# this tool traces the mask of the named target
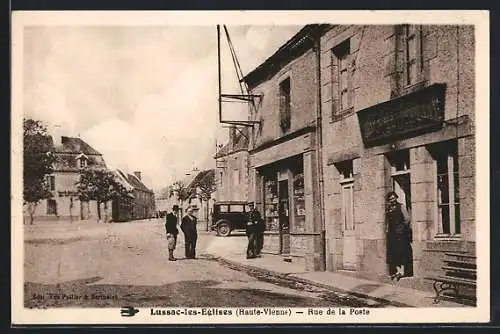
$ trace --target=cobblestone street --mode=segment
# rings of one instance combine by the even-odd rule
[[[138,307],[155,306],[161,307],[172,306],[198,307],[207,306],[231,307],[242,306],[366,306],[364,301],[348,296],[341,296],[322,289],[300,285],[275,277],[240,271],[217,262],[205,253],[216,238],[212,233],[200,231],[197,249],[198,260],[184,260],[182,232],[176,250],[177,262],[167,262],[166,243],[163,223],[157,220],[139,222],[116,224],[76,223],[40,223],[25,227],[25,294],[24,301],[26,307],[119,307],[125,305],[133,305]]]

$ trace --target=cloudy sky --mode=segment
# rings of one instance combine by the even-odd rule
[[[220,142],[227,139],[227,129],[222,129],[218,121],[217,88],[217,43],[216,26],[31,26],[24,29],[23,44],[23,87],[25,116],[45,121],[52,133],[53,125],[59,125],[64,135],[79,136],[102,153],[109,167],[142,171],[147,184],[155,189],[171,183],[176,178],[182,178],[192,167],[209,168],[214,167],[213,158],[216,138]],[[261,63],[302,27],[298,26],[228,26],[229,32],[245,74]],[[223,43],[223,92],[237,93],[237,82],[227,49]]]

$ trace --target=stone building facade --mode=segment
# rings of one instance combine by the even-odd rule
[[[420,25],[307,25],[289,40],[274,54],[244,78],[252,94],[261,96],[256,102],[256,112],[250,114],[250,120],[260,122],[251,129],[249,137],[248,199],[254,201],[266,220],[267,228],[264,250],[303,261],[307,270],[347,270],[361,276],[385,280],[387,276],[385,224],[385,195],[394,189],[410,212],[413,235],[413,277],[401,283],[428,289],[422,278],[439,270],[443,251],[475,251],[475,113],[474,26]],[[231,200],[238,189],[229,183],[222,195]]]
[[[216,163],[215,176],[216,189],[215,197],[216,201],[249,201],[249,156],[248,147],[249,143],[248,136],[248,129],[241,129],[231,128],[228,143],[218,150],[215,156]]]
[[[141,177],[142,177],[141,172],[137,171],[132,174],[117,169],[115,172],[116,179],[132,194],[132,205],[129,207],[124,206],[119,200],[113,200],[112,205],[113,221],[118,222],[123,222],[133,220],[149,219],[156,216],[156,204],[154,192],[150,189],[142,182]]]
[[[257,207],[263,214],[266,224],[266,231],[264,251],[283,255],[287,261],[299,261],[304,263],[306,268],[313,270],[321,270],[323,253],[319,177],[318,141],[316,127],[317,115],[320,104],[318,91],[319,81],[319,37],[326,26],[316,25],[308,25],[303,28],[274,54],[244,78],[251,94],[261,96],[256,102],[256,109],[250,116],[251,120],[261,122],[252,128],[250,135],[250,164],[249,168],[250,198],[255,201]]]
[[[326,263],[327,270],[351,270],[365,276],[387,276],[385,236],[385,195],[393,189],[410,211],[413,234],[413,255],[414,275],[411,284],[423,284],[422,277],[439,270],[442,253],[446,251],[475,251],[475,211],[474,62],[474,28],[470,26],[431,26],[427,25],[369,26],[331,26],[321,38],[321,94],[323,121],[323,156],[325,187]]]
[[[96,201],[80,201],[77,192],[77,183],[80,178],[80,169],[84,167],[94,167],[105,168],[106,164],[101,153],[97,151],[80,138],[69,137],[65,136],[54,136],[53,141],[54,146],[53,153],[56,159],[53,168],[53,174],[47,175],[47,179],[53,198],[42,200],[37,206],[34,215],[34,220],[81,220],[98,219],[98,209]],[[101,218],[105,217],[104,206],[101,203]],[[108,205],[107,217],[111,217],[111,205]],[[29,215],[25,207],[25,216]]]

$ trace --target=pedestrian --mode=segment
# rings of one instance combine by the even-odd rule
[[[260,257],[260,253],[262,249],[263,245],[263,234],[265,229],[263,220],[259,211],[255,207],[253,201],[248,204],[249,208],[249,213],[248,220],[246,224],[246,234],[248,238],[247,255],[247,259],[255,258],[256,257]]]
[[[387,262],[389,269],[390,278],[399,281],[402,277],[413,276],[413,257],[411,244],[412,240],[412,232],[410,224],[410,216],[404,204],[397,202],[398,196],[393,190],[386,195],[387,206],[386,213],[386,231],[387,253]]]
[[[177,226],[179,217],[179,205],[173,205],[172,210],[166,217],[166,222],[165,224],[167,240],[169,256],[168,261],[176,261],[176,258],[174,256],[174,251],[176,247],[177,236],[178,234],[178,230]]]
[[[187,210],[187,214],[182,218],[181,229],[183,231],[185,239],[185,257],[188,259],[196,259],[196,253],[195,248],[196,250],[197,234],[197,219],[193,212],[196,210],[193,206],[189,206]]]

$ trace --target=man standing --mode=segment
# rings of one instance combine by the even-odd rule
[[[262,249],[263,245],[263,236],[265,228],[263,220],[259,211],[255,207],[253,202],[250,202],[249,205],[250,212],[248,221],[246,225],[246,232],[248,239],[247,258],[251,258],[260,257],[260,253]]]
[[[168,243],[169,261],[177,261],[173,254],[176,246],[176,243],[178,232],[177,224],[178,222],[179,205],[173,205],[172,210],[166,217],[166,222],[165,224],[167,240]]]
[[[183,231],[185,239],[185,257],[188,259],[196,259],[196,253],[195,251],[197,239],[197,229],[196,225],[198,220],[194,214],[195,208],[191,206],[187,210],[187,214],[182,218],[181,229]]]

